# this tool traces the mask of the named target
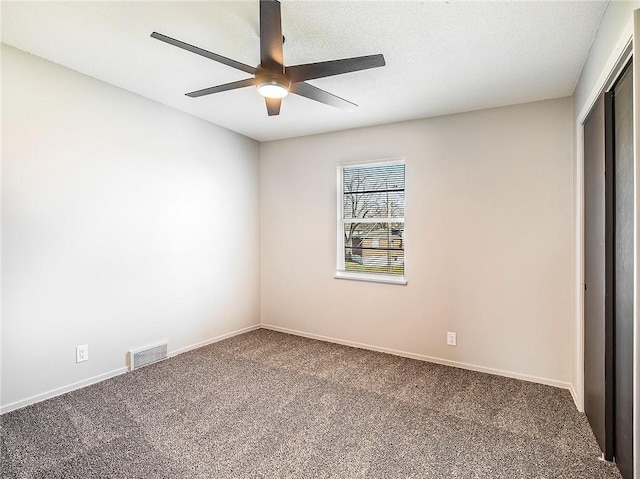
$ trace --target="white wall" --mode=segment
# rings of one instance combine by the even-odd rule
[[[123,370],[126,350],[164,339],[170,340],[169,349],[174,352],[260,323],[259,244],[259,145],[252,140],[12,48],[2,46],[2,403],[4,411]],[[89,344],[90,361],[75,364],[75,345]]]
[[[568,387],[570,376],[572,317],[572,180],[571,99],[560,99],[430,119],[265,143],[261,145],[262,171],[262,323],[267,326],[369,346]],[[336,164],[394,157],[406,158],[406,286],[334,280],[336,228]],[[446,347],[446,331],[458,332],[458,347]]]

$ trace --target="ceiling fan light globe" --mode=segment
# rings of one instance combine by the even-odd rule
[[[289,92],[290,83],[284,79],[276,78],[270,78],[266,79],[258,80],[257,87],[258,91],[262,96],[266,98],[279,99],[283,98],[287,96]]]

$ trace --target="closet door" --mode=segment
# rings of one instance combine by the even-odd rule
[[[634,255],[634,193],[633,124],[633,72],[630,64],[613,87],[613,148],[615,179],[614,207],[615,211],[614,242],[614,325],[614,454],[615,460],[624,478],[632,478],[633,468],[633,307],[634,284],[633,279]]]
[[[613,392],[613,383],[605,379],[612,376],[612,329],[613,299],[611,294],[613,281],[612,260],[612,223],[613,197],[612,192],[613,174],[605,175],[606,162],[612,172],[611,158],[606,149],[608,143],[605,138],[606,124],[610,118],[607,113],[610,102],[610,95],[603,95],[594,106],[584,124],[584,254],[585,281],[584,302],[584,378],[585,412],[599,444],[607,459],[613,460],[612,396]]]

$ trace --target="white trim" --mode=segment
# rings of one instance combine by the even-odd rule
[[[336,199],[337,199],[336,206],[337,215],[336,226],[337,239],[336,243],[337,247],[336,254],[336,270],[340,271],[345,269],[344,260],[344,230],[342,221],[343,219],[343,202],[344,198],[343,189],[343,166],[339,165],[336,169],[337,180]]]
[[[391,164],[405,163],[405,157],[391,157],[393,158],[388,158],[376,160],[354,161],[342,162],[338,164],[338,168],[359,166],[363,167],[376,166],[393,165]]]
[[[73,383],[41,393],[0,407],[0,415],[41,401],[42,401],[91,385],[128,372],[128,367],[125,366],[96,376]]]
[[[359,281],[379,283],[406,285],[407,282],[404,276],[367,273],[363,273],[347,271],[337,271],[334,276],[334,278],[339,279]]]
[[[634,150],[634,167],[635,171],[634,198],[635,205],[634,212],[634,277],[633,342],[633,414],[634,420],[632,437],[633,449],[632,458],[635,479],[640,479],[640,385],[640,369],[638,365],[640,354],[638,350],[640,346],[640,310],[639,306],[640,294],[639,272],[640,230],[639,210],[640,206],[640,194],[638,190],[640,186],[640,58],[635,56],[633,66],[633,76],[634,80],[633,91],[633,112],[634,130],[633,134]],[[633,50],[636,52],[640,51],[640,9],[635,9],[633,17]]]
[[[568,389],[579,412],[584,412],[584,408],[580,409],[578,402],[579,397],[572,383],[567,383],[568,385],[567,389]]]
[[[354,272],[345,270],[345,259],[344,228],[345,224],[354,223],[405,223],[404,216],[399,218],[389,217],[361,218],[343,218],[344,210],[343,176],[344,168],[351,168],[360,167],[364,168],[373,166],[396,165],[402,164],[405,168],[404,175],[406,185],[406,163],[404,157],[399,157],[365,162],[359,162],[341,163],[337,165],[336,170],[337,181],[336,200],[337,219],[336,226],[337,239],[336,243],[337,247],[336,252],[336,272],[333,278],[359,281],[407,285],[407,283],[404,276],[396,276],[380,274],[364,273]],[[403,266],[406,273],[406,251],[404,251]],[[403,242],[406,243],[406,230],[404,230],[403,237]],[[406,193],[405,195],[405,217],[406,215]]]
[[[5,405],[0,406],[0,414],[2,414],[39,402],[97,383],[122,374],[129,372],[129,368],[126,366],[121,368],[70,384]],[[206,340],[172,351],[168,353],[168,358],[174,357],[185,352],[200,348],[219,341],[261,328],[260,323],[252,326],[247,327]]]
[[[606,89],[610,88],[618,73],[618,67],[625,64],[628,58],[633,37],[633,18],[630,18],[618,39],[616,46],[609,56],[595,84],[584,105],[581,106],[580,114],[578,116],[578,122],[583,124],[591,110],[600,96]]]
[[[584,272],[584,124],[578,124],[577,128],[576,156],[579,160],[575,166],[576,170],[575,181],[575,205],[574,216],[575,220],[574,241],[575,251],[574,262],[574,284],[575,288],[574,321],[575,346],[574,357],[576,373],[576,384],[572,385],[576,394],[574,399],[579,412],[584,412],[584,293],[584,285],[585,281]]]
[[[242,334],[255,330],[260,329],[261,325],[257,324],[252,326],[247,327],[228,333],[224,334],[187,346],[169,352],[168,355],[171,358],[183,353],[203,347],[226,339]]]
[[[377,346],[310,333],[263,323],[231,332],[175,350],[169,353],[169,357],[174,357],[180,354],[235,336],[259,329],[266,329],[324,341],[362,349],[370,350],[423,361],[506,377],[567,389],[568,389],[575,402],[577,396],[576,391],[570,383],[503,370],[455,361]],[[2,414],[82,388],[128,372],[127,366],[118,369],[39,394],[0,407],[0,414]]]
[[[385,353],[408,358],[479,372],[517,379],[556,387],[569,390],[573,397],[572,387],[570,383],[551,379],[528,375],[520,373],[492,368],[466,363],[413,353],[377,346],[310,333],[290,329],[262,323],[262,328],[285,333],[352,347]]]

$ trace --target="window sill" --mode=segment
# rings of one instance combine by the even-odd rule
[[[406,285],[407,282],[404,276],[396,276],[379,274],[363,273],[356,273],[344,271],[337,271],[334,278],[338,279],[360,281],[391,284],[402,285]]]

